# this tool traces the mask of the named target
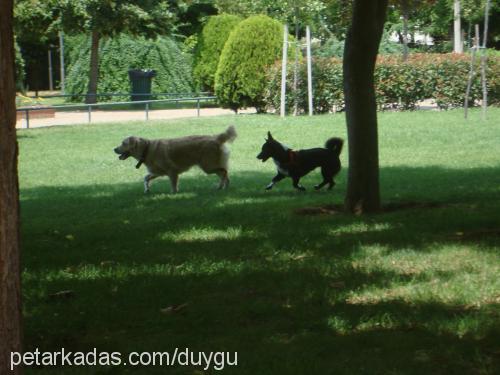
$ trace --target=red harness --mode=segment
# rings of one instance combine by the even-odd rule
[[[289,164],[295,164],[297,161],[297,152],[296,152],[292,150],[288,150]]]

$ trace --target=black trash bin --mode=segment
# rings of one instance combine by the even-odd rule
[[[151,97],[151,86],[152,78],[156,76],[156,70],[138,69],[131,69],[128,71],[131,84],[131,100],[134,101],[149,100]]]

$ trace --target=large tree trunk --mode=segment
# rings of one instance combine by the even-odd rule
[[[99,71],[99,47],[100,35],[98,31],[94,30],[92,32],[91,49],[90,62],[89,83],[88,90],[85,102],[88,104],[92,104],[97,102],[97,91]]]
[[[353,13],[352,22],[347,35],[344,52],[343,70],[344,78],[344,89],[346,108],[346,118],[348,134],[349,163],[347,192],[345,199],[345,206],[348,211],[358,213],[377,212],[380,208],[377,118],[376,103],[374,85],[374,71],[376,59],[385,21],[387,8],[388,0],[355,0],[353,6]]]
[[[20,366],[10,373],[10,352],[21,352],[21,304],[20,281],[19,239],[19,196],[17,170],[17,159],[18,151],[15,126],[16,122],[14,70],[14,51],[12,25],[13,0],[0,0],[0,27],[0,374],[18,374],[22,372]]]

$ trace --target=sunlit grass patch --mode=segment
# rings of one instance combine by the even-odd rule
[[[290,198],[287,196],[271,196],[271,193],[266,196],[262,197],[245,197],[231,198],[231,197],[223,199],[216,203],[216,207],[244,206],[247,205],[262,204],[272,202],[283,202],[290,201]]]
[[[167,232],[159,235],[159,238],[163,240],[167,240],[175,242],[195,242],[199,241],[208,242],[223,240],[229,241],[238,239],[243,236],[248,237],[256,237],[256,232],[245,231],[240,227],[228,227],[224,229],[217,229],[208,227],[202,228],[193,227],[189,229],[177,232]]]
[[[334,236],[340,236],[343,234],[365,234],[373,232],[380,232],[391,229],[394,225],[387,223],[367,223],[360,222],[356,223],[351,223],[353,224],[339,226],[328,230],[328,234]]]
[[[470,245],[435,245],[426,250],[417,251],[408,249],[392,250],[387,247],[377,246],[365,247],[355,255],[352,264],[354,269],[370,274],[385,273],[394,275],[393,280],[383,285],[368,285],[357,291],[352,291],[346,301],[352,304],[369,304],[400,300],[409,303],[424,303],[435,302],[450,305],[472,306],[479,307],[483,305],[500,303],[500,278],[492,276],[500,274],[500,256],[496,253],[485,253],[481,247]]]

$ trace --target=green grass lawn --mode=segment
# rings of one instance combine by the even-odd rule
[[[483,123],[477,110],[466,123],[462,111],[389,113],[379,114],[381,192],[384,203],[422,203],[411,208],[358,217],[340,213],[314,216],[295,213],[300,208],[342,203],[346,188],[347,146],[341,156],[344,167],[332,192],[315,192],[311,187],[321,179],[318,171],[301,180],[308,192],[295,192],[287,179],[268,192],[263,189],[276,171],[271,161],[264,164],[255,159],[267,131],[293,148],[318,147],[331,135],[346,137],[344,115],[290,118],[256,115],[19,130],[25,349],[89,351],[172,351],[176,347],[194,350],[238,352],[238,368],[225,368],[226,374],[493,374],[499,372],[500,296],[500,109],[490,108],[488,121]],[[239,136],[232,146],[230,191],[216,191],[217,178],[193,170],[181,176],[180,193],[172,196],[167,179],[154,180],[150,196],[143,195],[142,179],[145,169],[136,170],[134,160],[120,161],[111,150],[125,137],[131,134],[151,138],[218,133],[235,123]],[[127,367],[73,368],[71,373],[138,373],[204,374],[200,367]],[[67,373],[69,368],[52,369],[45,366],[27,373]],[[178,313],[164,314],[161,308],[188,303]],[[69,289],[75,294],[68,298],[50,298],[50,294]]]

